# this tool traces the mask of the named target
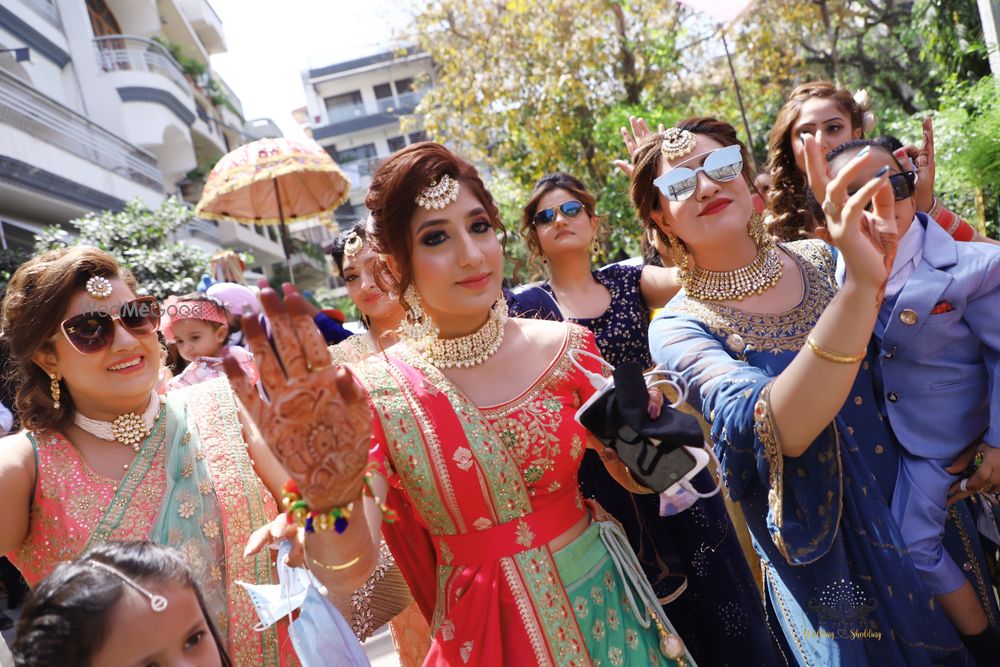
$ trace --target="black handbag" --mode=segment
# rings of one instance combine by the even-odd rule
[[[588,400],[577,413],[577,420],[606,446],[612,447],[635,479],[643,485],[659,493],[676,483],[695,467],[696,461],[684,447],[703,447],[703,435],[700,425],[694,417],[665,404],[656,420],[649,418],[647,410],[649,395],[641,366],[638,362],[632,361],[619,365],[614,371],[612,381]]]

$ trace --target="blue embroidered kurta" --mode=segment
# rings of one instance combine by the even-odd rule
[[[871,367],[875,346],[860,370],[849,397],[840,413],[800,458],[783,457],[770,412],[769,391],[773,379],[791,362],[835,292],[834,259],[828,247],[817,241],[800,241],[782,246],[802,268],[804,292],[798,307],[776,315],[751,314],[727,306],[677,296],[650,326],[650,344],[654,360],[682,374],[689,385],[688,401],[710,422],[712,439],[731,498],[740,501],[764,569],[768,614],[776,616],[800,665],[839,665],[854,667],[893,665],[972,664],[948,618],[925,589],[907,553],[888,507],[898,467],[898,443],[877,409]],[[963,536],[970,579],[980,578],[977,589],[985,593],[980,557],[975,556],[975,532]]]

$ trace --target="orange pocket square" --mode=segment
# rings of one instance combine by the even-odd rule
[[[930,312],[931,315],[941,314],[953,311],[954,307],[946,301],[939,301],[935,306]]]

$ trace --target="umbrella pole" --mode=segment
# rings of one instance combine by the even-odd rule
[[[282,206],[280,199],[280,192],[277,178],[272,179],[274,186],[280,223],[280,234],[283,248],[286,259],[286,264],[288,269],[290,282],[294,284],[294,276],[290,257],[292,253],[291,240],[287,225],[285,224]]]

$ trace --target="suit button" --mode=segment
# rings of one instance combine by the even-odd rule
[[[918,316],[916,312],[911,309],[905,309],[900,312],[899,317],[901,322],[907,325],[912,325],[916,324],[918,320]]]
[[[899,399],[899,395],[895,392],[889,392],[887,396],[888,400],[891,402],[897,402]]]

